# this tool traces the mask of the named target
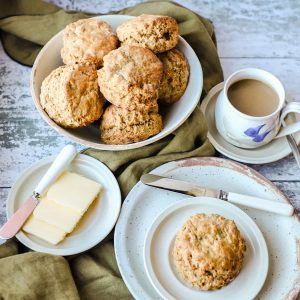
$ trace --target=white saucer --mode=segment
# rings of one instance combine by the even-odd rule
[[[75,172],[100,183],[103,187],[103,191],[97,200],[95,200],[75,229],[66,239],[57,245],[52,245],[34,236],[21,231],[16,236],[19,241],[29,248],[36,251],[58,255],[73,255],[88,250],[103,240],[110,232],[113,228],[119,215],[121,204],[121,196],[119,187],[117,181],[111,171],[101,162],[89,156],[82,154],[78,154],[67,170]],[[56,157],[48,157],[38,162],[26,170],[20,176],[12,187],[8,196],[6,208],[7,218],[11,217],[12,215],[28,197],[32,195],[33,190],[54,159]]]
[[[192,198],[188,197],[167,207],[155,220],[148,232],[146,237],[144,253],[146,271],[151,282],[158,293],[166,300],[177,300],[181,299],[198,300],[198,299],[209,300],[229,299],[233,300],[246,299],[254,299],[261,289],[266,279],[269,263],[267,246],[260,229],[248,215],[236,206],[224,201],[206,197]],[[188,218],[198,213],[216,213],[234,221],[245,239],[247,248],[242,269],[238,276],[228,285],[218,290],[205,292],[194,288],[184,281],[177,272],[172,260],[172,250],[175,237],[177,233]]]
[[[214,147],[221,153],[230,158],[241,162],[255,164],[268,163],[273,162],[279,160],[283,158],[291,153],[291,149],[285,137],[280,138],[276,139],[265,145],[256,149],[243,149],[230,144],[220,135],[216,127],[215,122],[215,116],[214,116],[216,100],[224,85],[223,82],[211,89],[201,104],[201,109],[203,112],[207,121],[208,127],[208,138]],[[295,137],[297,144],[300,142],[300,132],[293,135]],[[300,120],[299,116],[293,115],[292,117],[296,120]]]

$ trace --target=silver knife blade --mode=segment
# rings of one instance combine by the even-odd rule
[[[292,216],[294,212],[294,209],[292,205],[288,203],[284,203],[248,195],[240,194],[221,190],[217,190],[201,187],[188,182],[173,179],[155,175],[151,174],[146,174],[141,177],[141,180],[144,184],[159,188],[173,191],[182,193],[193,196],[205,196],[215,198],[226,201],[231,202],[229,203],[240,205],[274,213],[280,214],[286,216]]]
[[[215,190],[202,187],[186,182],[178,180],[168,178],[152,174],[144,174],[141,178],[141,182],[147,185],[159,188],[177,192],[192,196],[205,196],[209,197],[220,198],[220,190]]]

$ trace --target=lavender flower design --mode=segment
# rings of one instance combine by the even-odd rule
[[[267,135],[272,131],[270,130],[269,130],[261,134],[260,135],[260,130],[267,124],[262,124],[264,125],[260,125],[254,128],[249,128],[245,131],[244,132],[246,135],[253,138],[252,141],[257,142],[262,142]]]

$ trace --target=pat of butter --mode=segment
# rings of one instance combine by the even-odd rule
[[[44,222],[37,219],[33,216],[31,216],[26,222],[22,229],[26,232],[34,235],[50,243],[55,245],[57,244],[65,238],[66,232],[63,230],[57,227]]]
[[[102,187],[99,183],[77,174],[69,172],[64,172],[58,179],[49,189],[47,193],[47,200],[56,202],[58,204],[74,210],[83,215],[86,211],[95,198],[99,195]]]
[[[71,233],[81,218],[95,198],[98,196],[102,188],[100,184],[82,176],[71,172],[64,172],[58,179],[49,189],[46,195],[40,202],[35,209],[32,215],[23,227],[23,230],[28,233],[32,234],[50,243],[55,245],[64,239],[67,233]]]
[[[72,232],[82,215],[76,211],[72,209],[68,208],[56,203],[56,202],[45,199],[41,199],[40,203],[35,209],[33,213],[35,218],[48,223],[57,227],[63,230],[68,233]]]

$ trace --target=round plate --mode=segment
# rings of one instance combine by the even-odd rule
[[[227,142],[219,133],[216,127],[215,122],[215,106],[217,98],[222,89],[223,89],[224,83],[221,83],[212,88],[201,104],[201,108],[206,118],[208,126],[208,137],[210,141],[217,150],[228,157],[238,161],[253,164],[270,163],[279,160],[283,158],[291,153],[291,149],[285,137],[275,139],[266,145],[255,149],[245,149],[237,147]],[[293,135],[298,143],[300,142],[300,132]],[[299,116],[293,115],[293,118],[298,120]]]
[[[194,51],[184,39],[180,36],[177,48],[183,52],[188,61],[190,68],[189,82],[184,94],[179,101],[169,106],[161,112],[163,117],[163,130],[155,136],[143,141],[125,145],[110,145],[102,143],[99,138],[99,123],[96,122],[86,127],[75,129],[68,129],[61,127],[54,122],[41,107],[39,98],[42,81],[56,68],[63,64],[60,55],[60,51],[62,47],[62,38],[63,30],[52,38],[42,49],[36,59],[32,69],[31,78],[31,93],[36,107],[45,121],[60,134],[76,142],[93,148],[105,150],[126,150],[141,147],[161,139],[171,133],[181,125],[186,120],[196,107],[201,95],[203,84],[203,77],[201,65]],[[95,18],[100,19],[109,23],[114,31],[122,23],[133,18],[132,16],[120,15],[108,15]]]
[[[135,298],[146,300],[161,299],[160,295],[156,292],[148,278],[144,265],[143,251],[147,231],[157,216],[168,206],[183,199],[182,194],[150,187],[138,182],[124,201],[116,227],[114,241],[117,262],[123,278],[127,286]],[[253,219],[260,229],[266,241],[269,253],[269,271],[266,281],[257,298],[261,300],[278,299],[295,299],[300,289],[300,266],[299,262],[300,252],[299,242],[300,238],[300,225],[297,215],[286,217],[241,206],[239,207]],[[259,197],[274,201],[288,201],[277,187],[257,172],[247,166],[229,160],[213,158],[192,158],[180,161],[176,161],[165,164],[153,170],[153,174],[170,177],[175,179],[184,180],[203,186]]]
[[[165,299],[213,300],[226,299],[236,300],[245,299],[253,299],[261,289],[266,279],[269,260],[267,247],[263,236],[258,227],[254,222],[247,214],[237,207],[227,202],[211,198],[205,197],[191,198],[189,197],[171,205],[164,210],[156,219],[150,228],[146,237],[144,252],[145,262],[145,267],[149,278],[157,292]],[[226,218],[234,221],[240,231],[246,242],[247,248],[241,271],[235,279],[228,285],[218,290],[208,292],[197,290],[184,281],[177,272],[173,263],[172,252],[176,235],[188,218],[198,213],[212,214],[219,214]]]
[[[20,231],[16,236],[20,242],[32,250],[58,255],[70,255],[79,253],[89,249],[103,240],[110,232],[115,224],[120,212],[121,200],[121,196],[119,186],[114,176],[111,172],[104,164],[93,158],[79,153],[69,166],[68,170],[82,175],[98,182],[103,186],[103,191],[99,197],[94,201],[73,232],[63,241],[57,245],[52,245],[30,234]],[[50,157],[42,160],[29,168],[20,176],[11,189],[8,196],[6,210],[8,219],[31,195],[34,189],[43,175],[56,157]]]

